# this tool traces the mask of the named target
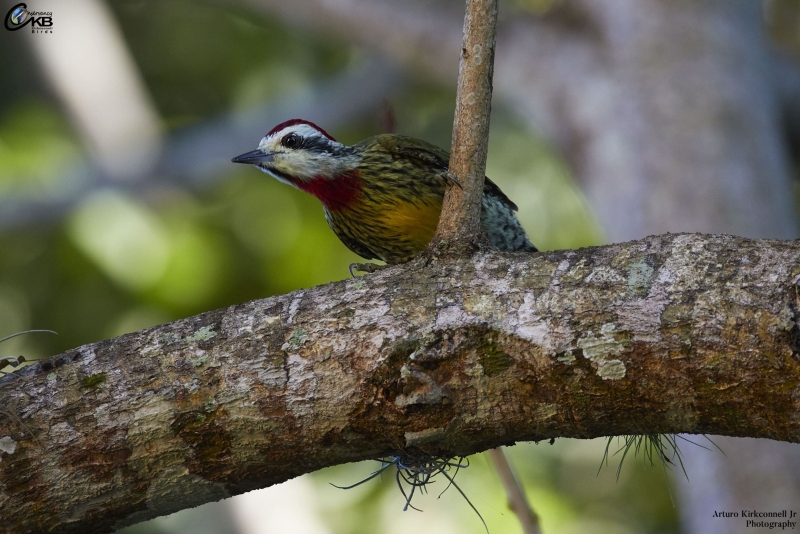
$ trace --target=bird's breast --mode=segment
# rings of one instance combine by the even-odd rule
[[[389,205],[381,215],[382,225],[387,231],[387,239],[396,236],[408,241],[418,251],[424,249],[433,237],[437,227],[441,210],[441,202],[400,202],[393,205]]]
[[[399,201],[377,204],[369,202],[369,196],[361,199],[350,208],[337,211],[326,210],[326,218],[330,226],[341,240],[352,250],[363,257],[380,259],[390,264],[400,263],[410,259],[425,248],[435,233],[441,209],[441,203],[434,200],[427,202],[418,201],[414,202]]]

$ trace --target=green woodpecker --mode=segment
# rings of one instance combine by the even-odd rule
[[[412,137],[390,134],[376,135],[351,146],[339,143],[323,129],[308,121],[295,119],[280,124],[268,132],[255,150],[233,158],[232,162],[252,164],[280,181],[316,196],[322,203],[328,225],[346,246],[361,257],[382,260],[390,265],[407,261],[424,249],[434,235],[440,215],[446,185],[449,156],[447,152],[429,143]],[[490,180],[486,177],[482,201],[481,224],[492,245],[502,251],[536,251],[516,217],[517,206]],[[368,265],[354,264],[350,269],[371,270]]]

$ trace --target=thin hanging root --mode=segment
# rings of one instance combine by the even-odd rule
[[[0,358],[0,369],[10,365],[10,366],[15,368],[27,361],[35,361],[38,359],[28,360],[23,356],[8,356]],[[57,334],[56,332],[49,330],[27,330],[25,331],[17,332],[13,334],[0,338],[0,343],[13,338],[24,334],[41,332]],[[4,375],[11,373],[9,372],[0,370],[0,373]]]
[[[473,511],[477,514],[488,534],[488,528],[482,516],[454,480],[460,469],[469,467],[469,460],[460,456],[456,462],[452,457],[436,457],[423,455],[418,457],[412,456],[394,456],[378,459],[382,464],[381,468],[354,484],[342,487],[330,484],[340,489],[350,489],[360,485],[378,476],[392,465],[396,468],[395,479],[399,489],[405,501],[404,512],[410,508],[418,511],[422,511],[411,504],[413,496],[418,488],[420,493],[427,493],[429,484],[435,483],[434,476],[441,474],[448,479],[449,483],[439,495],[439,498],[451,486],[455,487],[458,492],[467,502]],[[447,472],[450,468],[456,469],[452,476]],[[411,488],[408,492],[403,486],[403,482]]]
[[[0,343],[7,340],[24,334],[31,333],[39,333],[41,332],[57,334],[58,333],[50,330],[26,330],[9,335],[0,339]]]
[[[482,523],[487,533],[489,533],[488,527],[485,522],[482,516],[466,495],[455,482],[446,472],[442,471],[442,473],[450,482],[462,496],[466,500],[469,505],[478,516]]]
[[[378,470],[374,472],[370,475],[360,481],[348,486],[343,486],[345,487],[334,485],[336,484],[328,483],[332,486],[338,489],[348,490],[358,486],[374,478],[379,475],[393,464],[391,463],[387,463]]]
[[[406,503],[402,511],[407,511],[409,507],[417,511],[422,511],[410,504],[412,498],[417,485],[416,483],[411,483],[411,489],[407,497],[400,480],[401,476],[401,471],[398,469],[396,473],[396,479],[398,487],[403,495],[406,499]],[[408,479],[406,479],[407,484],[408,483]]]
[[[616,470],[616,477],[619,478],[624,461],[628,453],[633,449],[633,457],[638,456],[641,452],[644,463],[654,467],[657,460],[662,464],[666,475],[666,470],[672,466],[679,466],[688,481],[688,475],[683,460],[683,456],[678,443],[679,439],[707,450],[711,449],[677,434],[648,434],[644,435],[634,435],[616,436],[618,442],[621,437],[625,443],[613,454],[616,455],[622,452],[621,458]],[[608,466],[609,451],[614,435],[608,438],[598,472],[598,476],[604,464]],[[703,435],[715,448],[724,453],[708,436]]]
[[[448,462],[448,466],[455,467],[456,469],[455,473],[454,473],[452,478],[448,477],[449,483],[439,495],[438,498],[440,498],[449,487],[454,484],[454,479],[457,475],[460,469],[469,467],[469,461],[468,457],[463,459],[466,460],[465,466],[460,463],[452,463]]]

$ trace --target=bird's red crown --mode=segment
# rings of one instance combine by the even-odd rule
[[[276,126],[265,135],[268,137],[288,127],[289,127],[301,124],[309,126],[313,128],[330,140],[332,141],[336,141],[333,137],[320,127],[312,122],[302,119],[292,119],[281,123]]]

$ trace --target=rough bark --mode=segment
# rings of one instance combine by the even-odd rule
[[[99,532],[282,481],[330,465],[416,449],[435,454],[466,454],[518,441],[563,437],[588,438],[614,434],[691,432],[800,441],[800,337],[797,320],[800,243],[685,234],[652,237],[641,241],[575,251],[528,254],[481,253],[457,260],[400,266],[376,274],[227,308],[70,351],[1,379],[0,486],[1,528],[8,532]]]
[[[448,187],[445,196],[434,243],[444,240],[475,240],[481,233],[480,217],[488,146],[498,9],[497,0],[468,0],[466,4],[451,152],[448,170],[457,180],[461,187]]]

